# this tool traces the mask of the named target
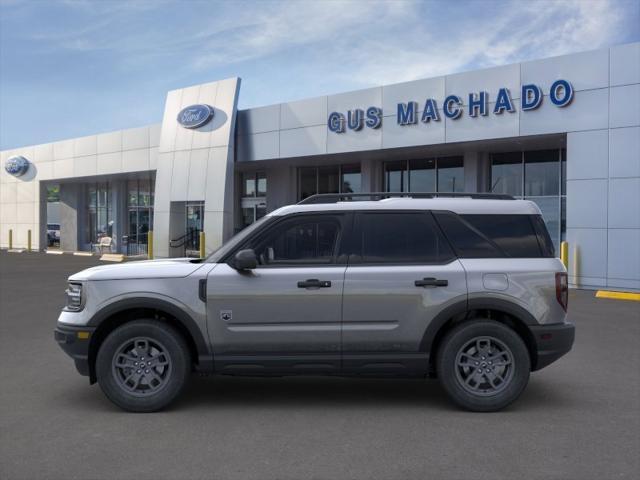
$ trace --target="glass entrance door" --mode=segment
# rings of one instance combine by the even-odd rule
[[[200,249],[200,234],[203,230],[204,218],[204,202],[186,203],[186,227],[185,250],[186,256],[193,256],[198,257]]]
[[[127,196],[128,220],[128,225],[126,239],[126,253],[131,256],[144,255],[148,255],[148,240],[149,232],[152,228],[153,206],[153,179],[141,178],[128,181]]]

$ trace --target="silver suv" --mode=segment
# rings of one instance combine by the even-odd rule
[[[392,194],[315,195],[296,205],[282,207],[242,231],[206,259],[173,259],[133,262],[87,269],[68,278],[67,304],[59,318],[54,337],[74,360],[78,371],[100,385],[107,397],[125,410],[140,412],[157,411],[176,399],[192,371],[225,375],[313,375],[437,377],[454,403],[472,411],[494,411],[509,405],[524,391],[530,372],[541,369],[571,350],[575,327],[567,321],[568,276],[554,249],[537,206],[533,202],[489,195]]]

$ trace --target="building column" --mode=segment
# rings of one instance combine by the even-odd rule
[[[60,249],[68,251],[77,251],[79,234],[78,227],[78,219],[80,208],[80,184],[60,183]]]
[[[363,192],[375,192],[380,191],[384,188],[382,184],[382,170],[383,162],[378,161],[374,161],[370,159],[365,159],[361,161],[362,189]]]

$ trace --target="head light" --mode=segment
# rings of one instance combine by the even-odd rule
[[[66,292],[66,309],[70,311],[80,311],[82,308],[82,285],[75,283],[69,283]]]

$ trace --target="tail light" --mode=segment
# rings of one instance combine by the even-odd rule
[[[555,274],[556,296],[558,302],[566,313],[568,306],[568,277],[567,273],[563,272],[559,272]]]

